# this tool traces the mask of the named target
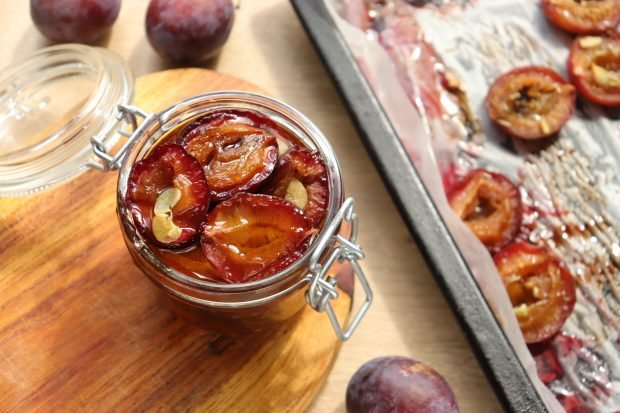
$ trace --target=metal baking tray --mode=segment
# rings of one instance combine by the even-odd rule
[[[322,59],[343,99],[363,142],[436,280],[442,290],[500,401],[506,410],[516,412],[546,412],[546,408],[485,299],[458,248],[391,124],[327,11],[322,0],[290,0],[294,7],[304,27]]]

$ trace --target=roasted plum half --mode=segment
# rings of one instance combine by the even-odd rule
[[[239,111],[215,111],[202,116],[194,120],[184,127],[180,134],[181,140],[182,142],[183,138],[194,130],[201,127],[218,127],[228,123],[243,123],[253,125],[256,123],[248,117],[251,114]]]
[[[583,97],[592,102],[605,106],[616,107],[620,106],[620,37],[608,37],[587,36],[577,38],[573,43],[568,61],[568,71],[572,82]]]
[[[188,250],[174,251],[159,249],[154,253],[169,266],[176,270],[199,279],[208,279],[213,275],[215,271],[212,264],[204,255],[201,247],[198,242],[194,247]]]
[[[551,338],[558,333],[566,320],[572,312],[576,302],[575,284],[571,274],[563,263],[547,249],[524,243],[515,243],[506,247],[494,256],[494,261],[507,291],[526,343],[530,344],[542,342]]]
[[[307,248],[311,235],[315,232],[310,222],[299,208],[290,202],[274,196],[259,194],[239,193],[217,205],[208,215],[201,238],[201,245],[204,253],[215,269],[215,277],[229,283],[236,283],[257,280],[276,273],[300,258]]]
[[[512,137],[531,140],[547,137],[558,132],[568,120],[574,111],[576,94],[575,88],[554,71],[545,67],[529,66],[515,69],[501,76],[491,85],[485,101],[488,114],[491,120],[503,131]]]
[[[542,0],[543,10],[547,18],[556,26],[571,33],[578,34],[599,34],[616,28],[620,22],[620,0]]]
[[[202,168],[199,162],[185,151],[181,146],[174,144],[160,145],[146,158],[136,163],[130,173],[125,201],[128,209],[131,213],[135,224],[140,233],[154,245],[162,248],[173,249],[185,247],[195,240],[199,234],[201,225],[206,216],[210,201],[210,191]]]
[[[227,199],[238,192],[252,192],[259,188],[271,174],[275,167],[278,157],[278,147],[276,138],[260,128],[246,124],[227,121],[227,116],[223,115],[209,120],[197,121],[193,128],[189,128],[183,132],[180,142],[185,149],[200,162],[204,169],[214,200],[219,201]]]
[[[329,192],[326,167],[318,152],[313,152],[295,145],[281,156],[274,172],[264,192],[287,200],[293,203],[301,209],[311,222],[314,227],[322,222],[326,214],[329,197]]]
[[[511,242],[519,232],[522,220],[522,205],[519,190],[510,180],[501,174],[482,169],[477,169],[472,171],[454,186],[448,194],[449,203],[455,212],[489,250],[496,251]]]
[[[405,357],[392,356],[378,358],[371,360],[358,369],[349,382],[346,394],[346,408],[348,413],[458,413],[458,408],[454,395],[450,387],[443,377],[432,368],[421,362]]]

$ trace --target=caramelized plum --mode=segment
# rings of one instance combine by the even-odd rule
[[[278,150],[276,138],[268,134],[260,128],[240,123],[224,123],[218,126],[207,124],[195,128],[184,134],[181,140],[181,144],[190,154],[196,158],[205,169],[207,180],[212,191],[214,199],[219,201],[229,198],[236,193],[256,190],[271,175],[278,158]]]
[[[151,155],[135,164],[129,176],[126,198],[126,203],[139,232],[153,244],[161,248],[174,249],[185,247],[195,240],[199,233],[199,228],[205,217],[210,201],[209,188],[201,165],[179,145],[168,144],[156,147]]]
[[[519,232],[522,220],[522,207],[519,189],[505,176],[482,169],[475,169],[453,187],[448,195],[449,202],[453,210],[467,225],[486,247],[493,251],[495,251],[511,242]]]
[[[404,357],[380,357],[372,360],[363,365],[353,376],[348,384],[346,396],[347,413],[450,413],[459,412],[453,392],[443,377],[430,367],[420,362]]]
[[[315,227],[325,218],[329,196],[326,167],[319,154],[300,147],[294,146],[281,156],[274,172],[264,192],[286,199],[301,208]]]
[[[30,7],[31,17],[37,28],[42,34],[51,40],[58,42],[92,43],[102,38],[109,30],[118,17],[121,4],[121,0],[30,0]]]
[[[494,256],[494,261],[513,305],[513,309],[518,321],[526,343],[530,344],[544,341],[554,336],[561,328],[572,312],[575,305],[576,298],[575,285],[571,274],[563,263],[547,249],[524,243],[515,243],[506,247]]]
[[[485,103],[488,115],[502,131],[513,137],[528,140],[538,139],[550,136],[558,132],[568,120],[574,111],[576,95],[575,87],[568,83],[561,75],[549,68],[536,66],[528,66],[514,69],[497,78],[489,89]]]
[[[233,283],[259,279],[275,273],[299,259],[308,246],[308,239],[314,231],[310,223],[301,210],[290,202],[270,195],[240,193],[227,200],[222,202],[213,209],[206,220],[201,240],[201,244],[205,255],[215,269],[215,276],[227,282]]]
[[[587,36],[575,38],[568,61],[568,70],[571,80],[581,95],[590,101],[604,106],[615,107],[620,107],[620,36],[616,34],[615,36],[607,37]]]
[[[146,23],[147,36],[151,45],[162,57],[177,61],[199,61],[208,59],[216,54],[226,41],[231,31],[234,19],[234,8],[232,0],[152,0],[147,10]]]
[[[156,250],[155,253],[161,260],[166,262],[171,267],[180,272],[194,276],[200,279],[206,279],[211,278],[215,271],[211,263],[206,258],[200,246],[198,245],[188,251],[182,251]]]
[[[248,117],[249,113],[238,111],[214,111],[216,112],[209,113],[189,123],[180,133],[181,143],[187,135],[198,128],[215,127],[223,126],[226,123],[232,122],[237,123],[244,123],[253,126],[254,122]],[[248,120],[245,122],[242,120]]]
[[[599,34],[616,29],[620,21],[620,0],[599,0],[593,1],[571,0],[543,0],[542,5],[544,13],[549,20],[556,26],[571,33],[578,34]]]

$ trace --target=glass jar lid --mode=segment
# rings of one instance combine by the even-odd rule
[[[131,70],[121,57],[106,49],[73,44],[66,44],[41,49],[0,72],[0,197],[26,195],[61,182],[84,170],[93,162],[94,156],[91,144],[91,137],[105,143],[106,148],[111,148],[116,142],[118,136],[117,105],[129,103],[133,96],[134,79]]]

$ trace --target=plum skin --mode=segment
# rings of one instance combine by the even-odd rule
[[[121,5],[121,0],[30,0],[30,7],[31,17],[36,27],[44,36],[53,41],[62,42],[93,43],[105,36],[118,17]]]
[[[458,407],[453,393],[446,380],[434,370],[422,363],[405,357],[392,356],[373,359],[363,365],[352,377],[348,384],[346,396],[346,407],[348,413],[458,413]]]
[[[234,21],[234,6],[231,0],[151,0],[146,15],[146,27],[147,37],[152,47],[164,58],[176,61],[204,61],[217,54],[228,38]]]

